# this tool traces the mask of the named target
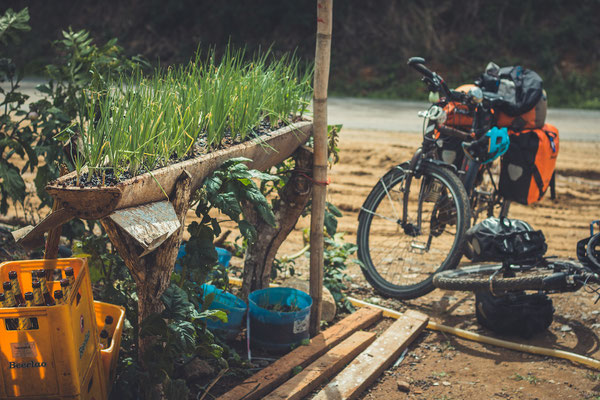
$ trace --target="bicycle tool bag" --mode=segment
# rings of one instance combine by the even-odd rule
[[[488,292],[476,292],[476,316],[479,324],[497,334],[530,338],[535,334],[546,330],[552,324],[554,309],[551,299],[547,295],[539,293],[532,294],[518,293],[511,293],[499,296],[495,296]]]
[[[502,158],[499,185],[499,194],[506,199],[527,205],[539,201],[550,185],[554,185],[554,174],[559,147],[559,137],[557,128],[549,124],[545,124],[543,128],[537,129],[510,132],[510,145],[508,150]]]
[[[491,261],[501,261],[510,260],[517,261],[538,260],[546,253],[547,245],[543,233],[539,230],[534,230],[527,222],[516,219],[489,217],[470,228],[466,233],[465,240],[465,255],[474,262]]]

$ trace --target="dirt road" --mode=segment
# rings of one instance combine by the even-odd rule
[[[370,390],[363,395],[364,399],[547,399],[581,399],[600,398],[600,373],[565,361],[530,355],[479,344],[433,332],[426,332],[411,346],[407,356],[398,368],[387,371]],[[564,257],[575,257],[575,243],[589,233],[589,221],[600,218],[600,163],[595,163],[600,151],[600,143],[562,140],[558,161],[557,200],[544,199],[539,203],[528,207],[515,205],[511,208],[511,216],[524,219],[545,233],[549,247],[548,253]],[[345,212],[338,230],[347,232],[346,240],[355,241],[358,210],[377,179],[389,168],[408,158],[420,142],[420,135],[378,131],[362,131],[345,129],[340,137],[341,159],[330,173],[332,181],[327,198]],[[571,294],[554,295],[555,319],[548,332],[522,342],[570,351],[600,359],[600,305],[594,305],[595,295],[581,291]],[[381,299],[367,284],[358,268],[351,268],[353,295],[400,310],[411,308],[425,312],[438,322],[483,333],[491,334],[477,325],[474,314],[474,296],[466,293],[436,291],[422,298],[403,302],[390,299]],[[281,254],[289,254],[301,247],[301,229],[307,225],[307,221],[301,221],[293,235],[281,250]],[[410,383],[411,390],[408,394],[398,391],[397,383],[399,379]],[[306,267],[306,261],[301,261],[297,267],[301,270]]]

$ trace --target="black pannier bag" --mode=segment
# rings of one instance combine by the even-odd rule
[[[488,292],[476,292],[476,316],[479,324],[488,329],[498,334],[512,336],[517,336],[525,338],[530,338],[535,334],[546,330],[552,324],[554,309],[551,299],[547,295],[538,293],[532,294],[526,294],[522,292],[516,293],[511,293],[499,296],[495,296]]]
[[[469,229],[466,234],[465,241],[465,255],[474,262],[489,261],[503,262],[501,261],[524,262],[538,260],[543,257],[547,249],[547,245],[542,231],[533,229],[527,222],[516,219],[489,217]]]

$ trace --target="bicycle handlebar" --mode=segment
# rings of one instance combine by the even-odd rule
[[[408,60],[407,64],[413,68],[426,77],[433,81],[435,80],[435,73],[430,70],[424,65],[425,61],[425,59],[420,57],[412,57]]]
[[[423,75],[425,81],[439,91],[440,91],[449,99],[453,101],[460,101],[462,102],[465,98],[465,94],[461,92],[450,90],[445,82],[442,77],[425,66],[425,59],[421,57],[412,57],[408,60],[407,64],[414,69]]]

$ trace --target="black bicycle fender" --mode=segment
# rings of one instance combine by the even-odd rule
[[[433,165],[449,169],[453,172],[457,174],[459,172],[458,171],[457,167],[453,164],[448,163],[442,160],[432,159],[426,159],[422,161],[425,164]]]

